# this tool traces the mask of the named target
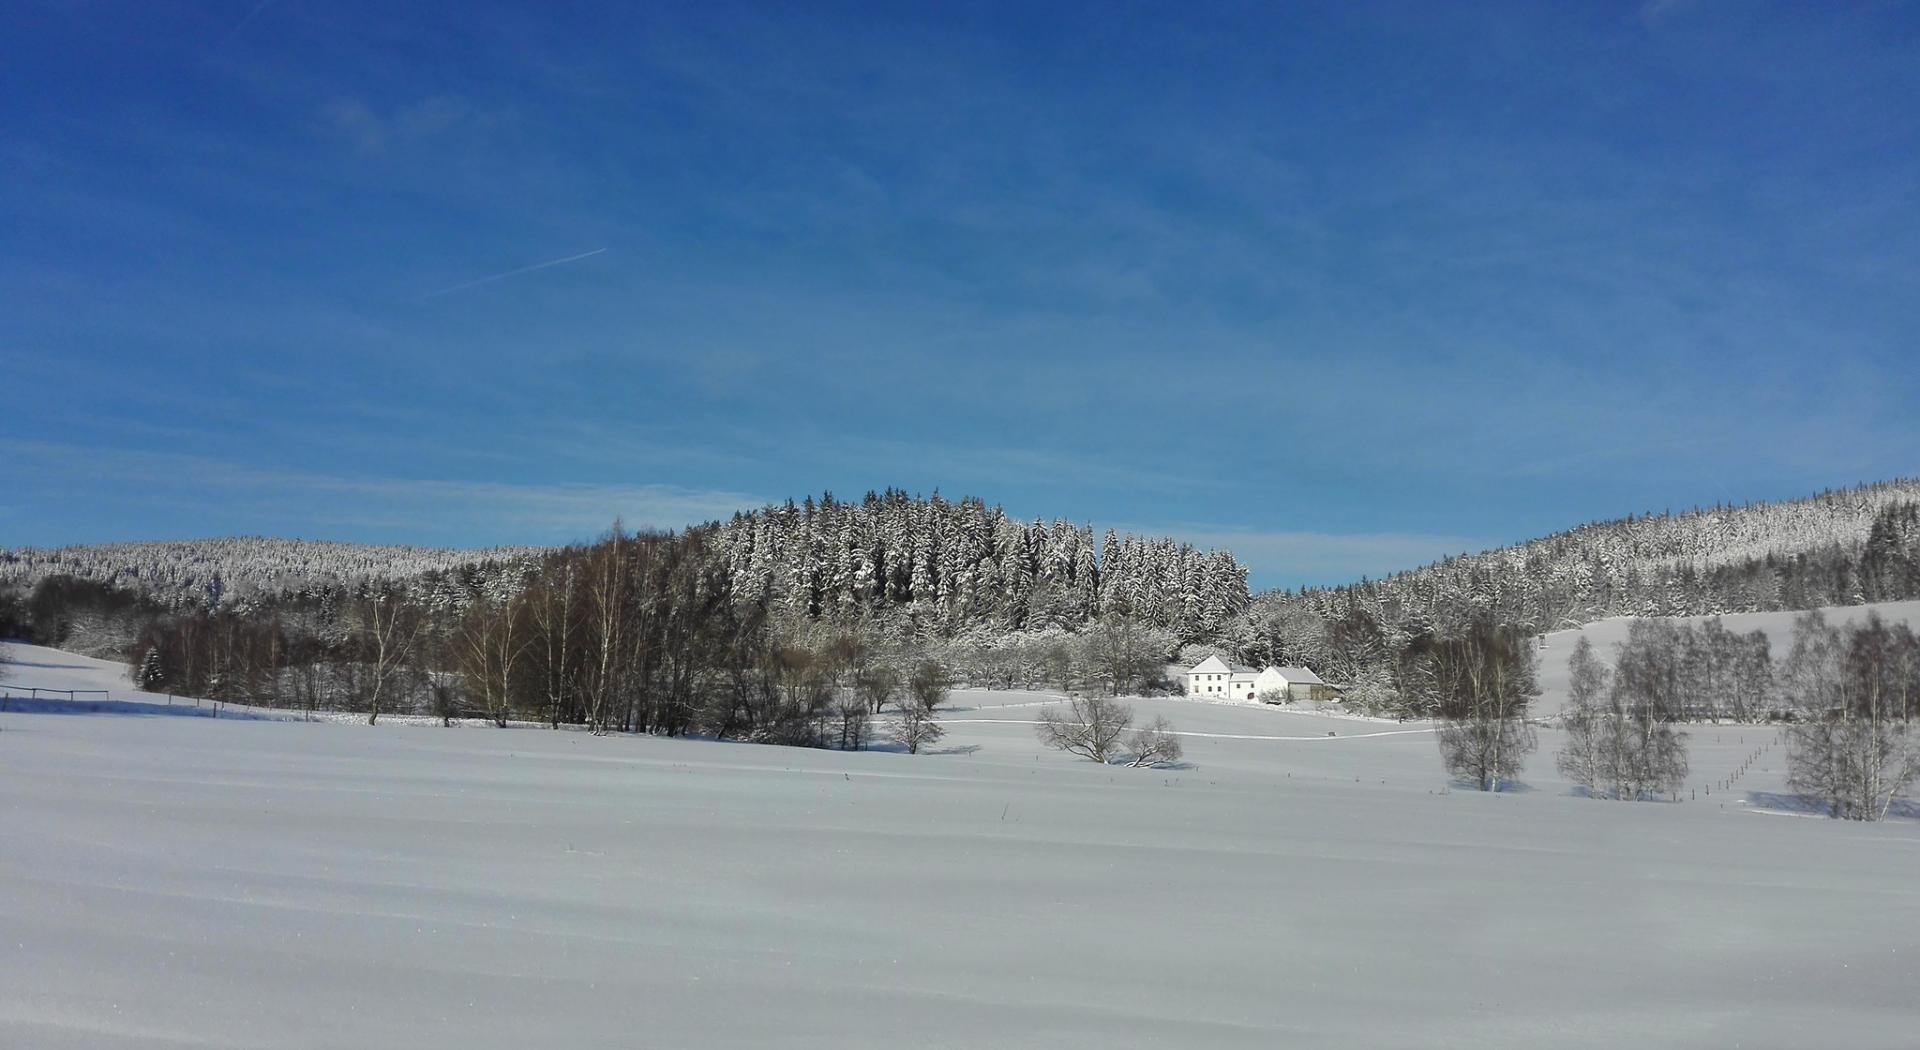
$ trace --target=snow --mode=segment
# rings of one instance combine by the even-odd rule
[[[1522,791],[1489,796],[1447,785],[1430,735],[1288,711],[1165,699],[1131,701],[1143,720],[1162,713],[1187,734],[1185,769],[1109,769],[1040,749],[1028,724],[1046,694],[962,691],[935,754],[851,753],[575,733],[7,712],[0,730],[0,1046],[65,1047],[1172,1047],[1909,1046],[1919,1017],[1920,917],[1911,901],[1920,821],[1754,820],[1750,803],[1784,798],[1775,730],[1694,727],[1694,801],[1627,804],[1575,799],[1551,769],[1557,734],[1546,729]],[[14,683],[89,689],[107,669],[15,647]],[[1758,761],[1729,791],[1717,788],[1754,754]]]
[[[1567,664],[1580,637],[1591,639],[1597,658],[1611,666],[1618,643],[1625,641],[1635,617],[1614,617],[1589,623],[1578,629],[1552,633],[1545,636],[1546,648],[1540,652],[1539,679],[1542,693],[1530,710],[1539,715],[1557,714],[1564,707],[1570,674]],[[1720,618],[1728,631],[1743,635],[1759,629],[1767,634],[1776,665],[1787,655],[1793,640],[1793,621],[1806,613],[1802,611],[1725,614]],[[1823,608],[1819,610],[1831,624],[1842,625],[1862,620],[1875,611],[1889,623],[1905,623],[1920,630],[1920,601],[1903,601]],[[1712,616],[1671,617],[1672,622],[1699,626]]]

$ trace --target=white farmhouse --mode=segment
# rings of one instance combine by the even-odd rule
[[[1249,667],[1228,663],[1217,656],[1211,656],[1186,672],[1187,696],[1215,699],[1249,701],[1256,699],[1255,683],[1259,672]]]
[[[1217,656],[1211,656],[1185,672],[1187,696],[1252,703],[1264,696],[1281,695],[1292,701],[1324,698],[1331,692],[1323,681],[1308,668],[1269,666],[1261,670],[1225,661]]]

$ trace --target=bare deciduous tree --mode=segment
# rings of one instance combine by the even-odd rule
[[[1594,654],[1594,643],[1582,636],[1567,665],[1572,676],[1567,691],[1567,746],[1556,756],[1562,774],[1597,799],[1646,799],[1655,795],[1677,795],[1688,771],[1686,759],[1686,734],[1654,718],[1651,704],[1630,704],[1625,690],[1608,688],[1609,672]]]
[[[421,631],[422,621],[419,610],[392,592],[384,592],[361,601],[358,606],[356,638],[366,675],[365,685],[370,725],[376,724],[383,705],[413,668],[414,650]]]
[[[945,668],[933,660],[923,660],[915,668],[908,681],[908,691],[913,700],[930,712],[947,701],[951,687],[951,680]]]
[[[1808,720],[1787,730],[1789,783],[1797,792],[1823,802],[1832,817],[1859,820],[1880,820],[1920,775],[1920,734],[1914,731],[1913,720],[1920,712],[1920,639],[1906,626],[1889,627],[1874,613],[1862,624],[1840,629],[1830,626],[1816,613],[1796,621],[1796,638],[1786,677],[1800,688]]]
[[[888,702],[892,702],[901,690],[901,676],[893,668],[883,665],[875,665],[865,669],[856,679],[854,686],[857,693],[868,705],[871,713],[878,715]]]
[[[1083,659],[1091,677],[1105,683],[1110,695],[1117,696],[1132,689],[1157,674],[1175,646],[1177,640],[1167,631],[1144,625],[1126,616],[1114,615],[1105,618],[1089,627],[1081,640]]]
[[[1437,739],[1449,774],[1473,782],[1482,790],[1498,790],[1503,781],[1515,779],[1538,740],[1531,726],[1524,721],[1527,704],[1538,692],[1534,655],[1527,637],[1517,629],[1476,621],[1454,637],[1424,639],[1412,650],[1408,663],[1412,684],[1423,705],[1444,719]]]
[[[1064,707],[1049,707],[1040,711],[1036,733],[1043,745],[1106,764],[1120,753],[1122,741],[1132,722],[1132,710],[1129,705],[1110,698],[1097,696],[1073,696]]]
[[[1729,708],[1718,699],[1722,692],[1713,683],[1717,671],[1696,669],[1683,673],[1687,663],[1721,662],[1723,648],[1715,639],[1735,639],[1729,632],[1705,633],[1706,645],[1688,641],[1694,636],[1665,624],[1644,631],[1637,622],[1619,648],[1618,671],[1611,675],[1595,656],[1590,640],[1581,638],[1570,661],[1569,703],[1564,716],[1568,742],[1556,758],[1560,771],[1596,798],[1639,800],[1663,796],[1675,797],[1688,772],[1687,735],[1668,721],[1688,709],[1716,715]]]
[[[921,748],[936,742],[944,736],[946,730],[934,718],[932,710],[915,697],[901,699],[897,706],[897,713],[888,725],[889,736],[904,747],[910,754],[917,754]]]
[[[532,633],[521,628],[523,598],[518,596],[503,603],[482,600],[470,608],[453,635],[454,660],[465,679],[469,690],[478,697],[489,718],[499,727],[507,727],[512,714],[516,671],[533,640]]]
[[[1163,717],[1156,717],[1152,723],[1135,731],[1129,741],[1128,748],[1131,753],[1130,766],[1139,767],[1159,767],[1178,763],[1183,756],[1183,748],[1171,724]]]
[[[838,747],[843,750],[858,750],[866,747],[870,733],[872,713],[865,699],[851,691],[844,691],[834,700],[833,708],[838,724]]]
[[[912,754],[917,754],[921,748],[942,738],[946,730],[934,718],[934,710],[947,700],[951,686],[948,671],[935,660],[922,660],[914,669],[907,682],[907,695],[898,702],[898,714],[890,726],[890,735]]]

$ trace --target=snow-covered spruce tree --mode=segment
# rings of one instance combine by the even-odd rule
[[[143,691],[152,691],[164,687],[166,679],[159,647],[150,645],[146,649],[139,666],[133,676],[136,687]]]

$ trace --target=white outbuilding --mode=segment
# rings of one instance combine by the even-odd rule
[[[1284,695],[1288,701],[1303,701],[1327,698],[1330,691],[1326,684],[1310,669],[1303,667],[1287,667],[1269,666],[1259,673],[1255,681],[1255,691],[1258,696],[1278,694]]]

